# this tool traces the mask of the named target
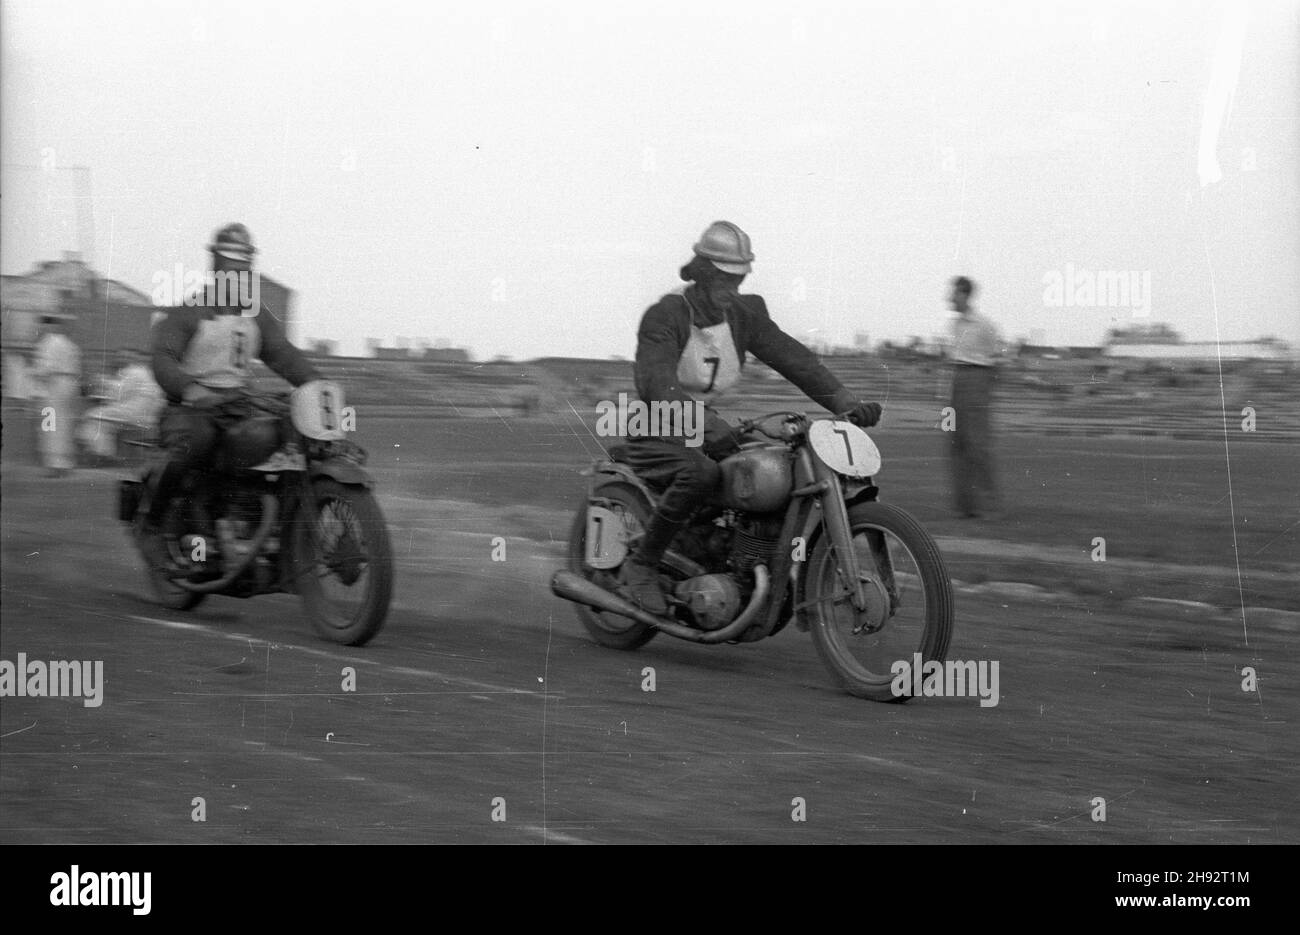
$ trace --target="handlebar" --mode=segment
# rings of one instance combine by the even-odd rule
[[[810,423],[826,417],[810,417],[804,413],[792,411],[777,411],[770,414],[740,421],[736,427],[739,434],[755,432],[777,441],[789,441],[806,433]],[[783,419],[781,426],[774,431],[767,428],[766,423],[777,418]],[[843,412],[831,414],[830,418],[844,421],[853,410],[847,410]]]

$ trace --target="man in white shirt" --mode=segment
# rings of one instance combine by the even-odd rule
[[[100,459],[110,459],[117,456],[117,435],[124,428],[150,429],[156,423],[158,416],[166,401],[163,391],[154,379],[143,352],[127,350],[119,353],[120,367],[113,382],[109,400],[86,414],[79,433],[82,443]]]
[[[75,343],[67,336],[67,326],[62,318],[46,316],[43,320],[43,334],[35,348],[36,360],[33,376],[38,380],[42,399],[38,425],[38,447],[48,476],[61,477],[75,467],[75,446],[74,431],[80,408],[81,354]]]
[[[952,281],[949,302],[958,316],[952,321],[949,354],[953,367],[953,377],[951,405],[955,413],[955,424],[951,433],[951,464],[957,512],[964,518],[979,518],[982,513],[999,509],[992,451],[991,403],[997,364],[1005,347],[997,328],[991,321],[976,312],[970,302],[977,288],[968,277],[959,276]]]

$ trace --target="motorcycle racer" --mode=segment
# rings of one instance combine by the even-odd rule
[[[624,565],[624,593],[646,612],[662,615],[668,608],[656,568],[675,535],[717,489],[722,475],[718,462],[739,448],[735,430],[709,406],[717,394],[735,384],[750,353],[794,384],[815,402],[865,428],[878,423],[881,405],[860,401],[823,366],[815,354],[772,321],[762,296],[738,293],[742,281],[751,270],[754,257],[748,235],[734,223],[717,221],[707,227],[693,248],[693,258],[678,272],[682,280],[690,284],[681,291],[667,294],[645,312],[639,326],[634,372],[637,393],[648,406],[657,401],[705,405],[704,441],[702,447],[689,447],[681,433],[663,432],[629,437],[624,460],[646,481],[665,489],[645,534]]]
[[[256,357],[295,387],[320,378],[318,371],[286,337],[280,323],[262,303],[253,311],[241,302],[240,290],[218,289],[210,282],[200,295],[188,297],[184,305],[171,308],[154,329],[152,352],[153,375],[168,399],[160,421],[161,440],[169,455],[164,466],[151,474],[147,513],[139,540],[148,560],[157,568],[166,569],[170,561],[160,527],[167,505],[188,473],[210,461],[221,435],[216,412],[220,405],[238,396],[252,381],[251,361]],[[251,268],[256,251],[246,225],[234,222],[218,230],[209,247],[214,278],[256,275]]]

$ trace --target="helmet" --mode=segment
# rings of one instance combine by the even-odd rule
[[[739,275],[748,274],[751,270],[751,262],[755,259],[748,235],[736,225],[726,221],[716,221],[707,227],[693,248],[695,256],[708,260],[718,269],[724,272]]]
[[[231,223],[217,231],[209,248],[213,253],[228,259],[250,261],[256,252],[252,242],[251,235],[246,226],[240,223]]]

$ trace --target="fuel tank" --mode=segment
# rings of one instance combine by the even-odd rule
[[[743,446],[741,450],[722,461],[720,465],[723,476],[723,502],[729,508],[743,511],[765,513],[782,509],[788,503],[793,485],[793,455],[785,445],[758,442]]]

